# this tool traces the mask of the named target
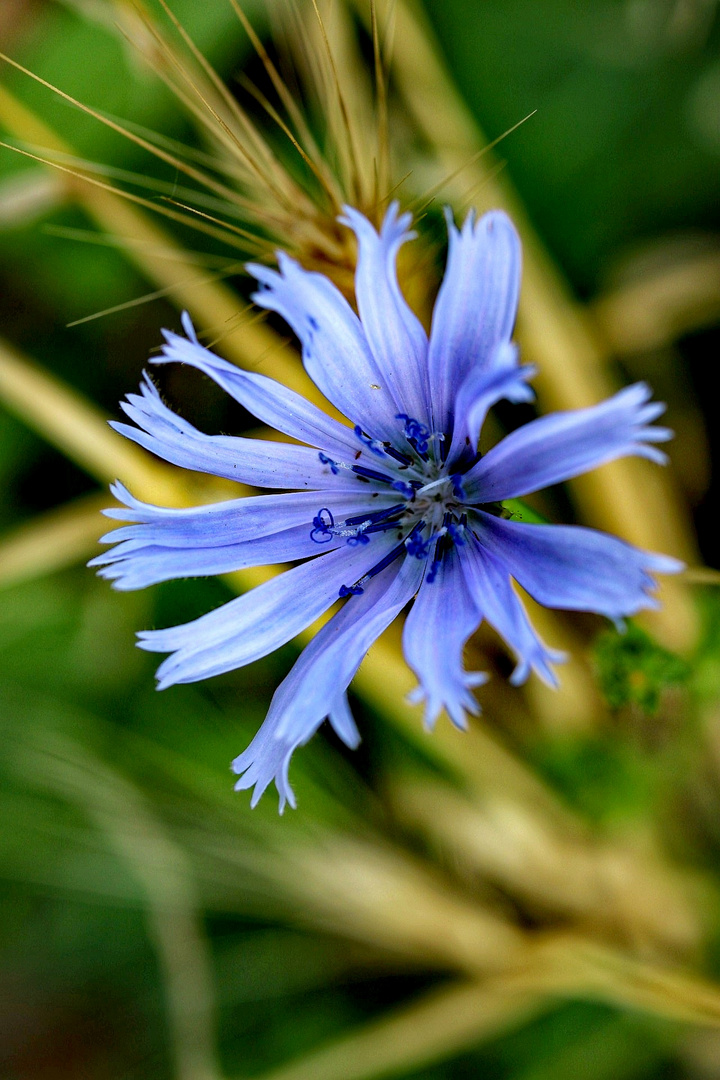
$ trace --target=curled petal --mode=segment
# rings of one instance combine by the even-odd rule
[[[536,370],[531,366],[518,367],[517,362],[517,347],[511,343],[504,343],[498,347],[492,366],[488,369],[478,367],[469,372],[455,399],[453,439],[447,460],[451,464],[465,453],[476,454],[481,430],[490,408],[502,399],[516,403],[532,401],[535,394],[527,384],[527,380],[535,375]]]
[[[449,249],[446,271],[434,310],[429,346],[428,361],[435,429],[451,430],[456,392],[473,369],[488,369],[499,344],[509,341],[515,321],[520,287],[521,255],[519,238],[509,218],[502,211],[492,211],[476,222],[473,211],[469,213],[460,232],[448,214]]]
[[[651,389],[644,383],[637,383],[621,391],[597,406],[553,414],[539,418],[513,432],[491,449],[467,475],[465,486],[473,501],[481,503],[493,502],[525,495],[576,476],[621,457],[641,456],[661,464],[668,459],[654,444],[673,437],[667,428],[649,426],[666,409],[662,403],[650,403]]]

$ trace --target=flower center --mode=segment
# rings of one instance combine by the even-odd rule
[[[320,461],[336,476],[342,469],[353,473],[363,482],[379,486],[371,494],[374,498],[389,487],[404,500],[379,510],[369,507],[367,511],[338,521],[328,507],[321,507],[313,519],[310,537],[315,543],[324,544],[342,537],[349,546],[367,545],[374,534],[397,531],[397,545],[354,585],[342,585],[339,594],[343,597],[362,593],[365,582],[403,555],[429,561],[427,580],[432,582],[447,551],[455,544],[463,544],[467,522],[465,498],[461,473],[449,473],[447,466],[435,449],[445,442],[444,434],[432,432],[423,424],[406,414],[399,414],[397,419],[403,422],[402,435],[408,446],[400,449],[395,445],[372,438],[357,424],[353,430],[362,446],[357,458],[364,452],[372,457],[373,464],[338,462],[319,452]]]

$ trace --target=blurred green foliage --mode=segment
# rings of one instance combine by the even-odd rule
[[[598,637],[595,648],[595,659],[600,687],[611,709],[618,710],[628,706],[636,706],[646,714],[655,715],[658,710],[664,688],[684,683],[688,679],[690,672],[689,666],[685,661],[662,648],[647,634],[633,623],[622,632],[606,631]]]

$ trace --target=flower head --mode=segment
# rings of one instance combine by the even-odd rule
[[[398,248],[411,237],[410,217],[392,204],[378,233],[358,211],[346,207],[342,221],[357,237],[356,313],[331,282],[279,253],[279,270],[249,266],[260,286],[254,300],[285,318],[302,344],[304,367],[322,393],[351,423],[346,427],[271,378],[238,369],[201,346],[186,315],[184,337],[165,331],[166,345],[154,363],[184,362],[204,371],[257,418],[298,441],[292,444],[203,434],[166,407],[146,374],[139,395],[129,395],[123,409],[136,426],[113,424],[124,435],[174,464],[280,492],[187,509],[160,508],[139,502],[119,483],[112,490],[123,506],[105,513],[128,522],[103,538],[116,546],[92,562],[122,590],[176,578],[221,573],[262,564],[297,562],[291,569],[190,624],[140,633],[140,648],[170,654],[158,668],[159,688],[196,681],[248,664],[289,641],[337,602],[344,602],[307,647],[275,693],[266,719],[248,748],[233,763],[238,789],[254,787],[253,804],[274,779],[282,805],[295,803],[287,772],[292,752],[309,739],[326,718],[349,747],[360,740],[345,693],[370,645],[412,600],[402,636],[405,658],[420,682],[414,698],[425,702],[425,723],[431,727],[443,709],[460,728],[478,708],[472,689],[485,682],[485,674],[463,670],[462,648],[484,618],[500,633],[516,657],[514,684],[534,673],[553,686],[562,655],[546,647],[533,629],[511,580],[548,607],[594,611],[617,621],[654,605],[652,573],[677,573],[681,564],[588,528],[518,523],[503,515],[502,502],[566,480],[621,456],[639,455],[660,463],[666,459],[656,445],[672,433],[651,423],[664,411],[640,382],[595,407],[542,417],[513,432],[482,457],[477,449],[487,411],[500,400],[529,401],[531,368],[520,366],[512,337],[520,284],[520,243],[510,220],[501,211],[466,219],[461,231],[449,220],[449,256],[428,337],[399,290],[395,267]]]

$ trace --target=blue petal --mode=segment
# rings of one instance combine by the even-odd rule
[[[518,367],[517,362],[517,347],[511,343],[503,343],[498,348],[490,368],[477,367],[470,371],[459,390],[455,401],[453,437],[447,460],[450,465],[465,452],[476,453],[482,427],[490,408],[503,398],[515,403],[533,401],[534,393],[526,381],[537,373],[532,366]]]
[[[396,545],[394,536],[378,535],[373,537],[368,545],[356,548],[343,547],[295,567],[192,622],[168,629],[140,632],[138,645],[148,651],[173,652],[160,666],[157,673],[159,690],[180,683],[193,682],[243,666],[271,652],[293,638],[327,610],[338,598],[340,585],[358,579]]]
[[[533,598],[547,607],[597,612],[615,620],[659,605],[650,593],[657,586],[651,574],[673,574],[683,569],[683,564],[674,559],[640,550],[613,536],[578,526],[538,525],[506,521],[484,513],[479,513],[480,523],[476,530],[482,543]]]
[[[329,534],[320,545],[311,535],[313,518],[320,509],[320,499],[338,523],[347,517],[360,516],[367,507],[367,501],[359,507],[357,492],[343,496],[302,492],[278,496],[263,496],[187,509],[157,508],[136,500],[120,485],[114,485],[114,494],[129,506],[105,512],[114,516],[123,515],[142,519],[140,523],[113,530],[102,538],[103,542],[113,542],[117,546],[93,559],[88,565],[103,567],[98,575],[114,582],[114,587],[121,590],[139,589],[160,582],[179,578],[219,574],[254,566],[275,564],[315,556],[347,543],[345,537]],[[383,492],[373,509],[389,505],[393,500]]]
[[[484,616],[516,655],[517,665],[510,681],[517,686],[526,680],[532,669],[547,684],[554,687],[558,685],[557,678],[550,665],[564,661],[567,657],[561,652],[547,648],[533,629],[522,603],[512,587],[509,574],[506,568],[496,557],[470,536],[467,541],[458,551],[468,587],[477,606]]]
[[[395,401],[402,406],[403,411],[427,425],[431,423],[427,360],[427,336],[419,321],[407,304],[398,285],[396,269],[397,254],[401,246],[417,234],[409,230],[411,214],[398,215],[399,203],[393,202],[388,209],[379,234],[362,214],[348,206],[343,207],[344,216],[338,220],[354,231],[358,244],[358,257],[355,286],[358,309],[363,329],[383,380]]]
[[[113,587],[122,591],[142,589],[160,582],[193,577],[217,575],[257,566],[271,565],[309,558],[318,554],[318,545],[311,540],[307,525],[286,530],[267,537],[261,537],[241,543],[223,546],[170,548],[151,544],[139,546],[140,541],[125,541],[89,562],[88,566],[100,566],[99,576],[113,582]],[[324,546],[323,551],[333,550],[346,542],[341,538],[333,538]]]
[[[275,780],[281,799],[281,811],[286,801],[295,806],[294,797],[288,781],[288,764],[294,750],[308,741],[326,717],[330,716],[340,737],[355,740],[356,732],[343,699],[343,695],[368,649],[417,591],[422,578],[423,566],[419,559],[407,558],[398,567],[395,563],[369,582],[362,595],[352,597],[320,631],[305,649],[289,674],[275,692],[267,717],[252,743],[233,763],[233,770],[242,776],[235,789],[255,788],[252,803],[256,803],[269,783]]]
[[[308,373],[323,394],[345,416],[360,424],[373,437],[393,440],[397,435],[396,414],[402,410],[402,402],[396,401],[373,356],[358,318],[336,287],[323,275],[305,270],[286,255],[278,252],[279,272],[253,263],[246,268],[258,279],[262,287],[252,298],[259,306],[278,312],[290,325],[302,344],[303,361]]]
[[[341,456],[354,455],[358,448],[357,440],[350,429],[332,419],[300,395],[272,379],[262,375],[245,371],[221,359],[199,344],[188,316],[184,312],[183,323],[190,340],[168,331],[163,331],[166,343],[161,354],[151,359],[154,364],[177,362],[190,365],[205,373],[253,415],[263,422],[293,438]]]
[[[279,494],[252,496],[194,507],[176,508],[160,507],[137,500],[120,482],[111,486],[111,492],[124,506],[104,510],[106,517],[135,522],[112,530],[101,538],[101,542],[117,543],[127,540],[141,540],[146,544],[157,544],[167,547],[209,547],[240,543],[306,524],[308,536],[311,530],[313,519],[321,507],[327,506],[337,521],[367,512],[372,497],[372,511],[380,511],[397,503],[397,494],[391,490],[375,490],[372,484],[364,484],[348,473],[345,490],[336,484],[331,492],[304,491]]]
[[[437,569],[433,582],[424,581],[405,623],[403,635],[403,650],[406,661],[417,675],[420,685],[412,694],[410,700],[426,702],[424,722],[431,729],[443,708],[459,728],[467,728],[466,712],[477,714],[480,710],[469,688],[481,685],[488,679],[483,673],[467,673],[463,666],[463,647],[480,623],[482,616],[466,586],[457,551],[454,547],[446,553]]]
[[[466,218],[461,232],[457,230],[448,214],[449,246],[447,268],[434,310],[429,346],[428,361],[435,429],[450,431],[456,393],[472,369],[489,367],[498,345],[510,339],[516,315],[520,284],[521,258],[520,242],[513,225],[503,212],[495,211],[485,215],[476,223],[472,211]]]
[[[283,813],[287,803],[294,809],[296,805],[295,795],[288,778],[290,760],[295,749],[308,742],[320,725],[316,725],[301,739],[277,739],[276,726],[266,719],[249,746],[232,764],[233,772],[242,774],[235,786],[235,790],[254,788],[250,807],[255,807],[267,787],[274,779],[279,795],[279,813]],[[353,750],[359,745],[360,736],[351,713],[346,693],[341,693],[330,708],[328,718],[339,737]]]
[[[329,711],[328,718],[336,734],[351,749],[356,749],[361,740],[348,700],[347,693],[341,693]]]
[[[646,384],[639,383],[624,389],[603,403],[589,408],[552,414],[535,420],[512,433],[495,446],[465,477],[463,484],[472,501],[482,503],[498,501],[528,494],[579,475],[620,457],[641,456],[661,464],[668,459],[652,444],[670,439],[673,434],[666,428],[648,426],[666,409],[662,403],[648,403],[652,392]]]
[[[138,427],[112,421],[110,427],[165,460],[182,467],[261,487],[276,488],[321,488],[334,485],[334,479],[328,468],[321,463],[317,451],[307,447],[239,437],[203,434],[164,405],[157,390],[146,375],[140,388],[141,395],[130,394],[122,409]],[[340,485],[347,486],[346,478]]]

